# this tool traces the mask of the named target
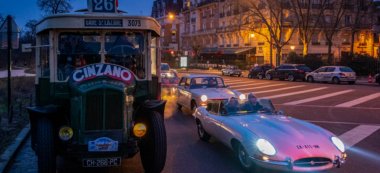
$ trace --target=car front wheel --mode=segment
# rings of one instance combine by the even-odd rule
[[[204,141],[206,142],[209,141],[209,140],[211,136],[207,133],[203,127],[202,122],[201,124],[200,120],[197,119],[196,122],[197,126],[197,130],[199,138]]]
[[[308,76],[310,77],[307,77],[307,81],[311,83],[315,82],[314,81],[313,77],[312,76]]]
[[[236,152],[237,158],[239,162],[243,169],[245,169],[247,171],[251,170],[253,168],[253,164],[249,156],[249,155],[244,147],[239,143],[240,144],[237,144]]]

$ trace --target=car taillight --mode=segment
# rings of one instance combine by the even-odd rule
[[[344,77],[347,76],[343,73],[339,73],[340,76]]]

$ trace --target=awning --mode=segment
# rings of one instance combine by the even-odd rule
[[[217,54],[221,55],[225,54],[229,55],[238,54],[243,54],[247,53],[254,54],[256,53],[256,47],[250,48],[206,48],[202,49],[200,53],[203,54]]]

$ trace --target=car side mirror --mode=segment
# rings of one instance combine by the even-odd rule
[[[275,113],[278,115],[285,115],[284,111],[282,110],[280,110]]]

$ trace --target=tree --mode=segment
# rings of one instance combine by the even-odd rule
[[[332,51],[333,39],[336,34],[344,27],[341,23],[343,17],[346,13],[346,7],[345,9],[346,0],[334,0],[334,1],[327,4],[327,8],[324,12],[323,15],[321,22],[321,27],[328,46],[328,64],[333,64],[333,58]]]
[[[314,34],[318,34],[320,32],[319,23],[321,22],[322,16],[330,0],[322,0],[315,2],[317,1],[311,0],[289,0],[290,3],[292,8],[293,8],[294,16],[298,24],[297,26],[298,26],[299,37],[303,44],[303,56],[307,56],[308,55],[309,47],[310,42]]]
[[[71,0],[38,0],[37,3],[38,7],[42,10],[47,14],[52,14],[65,13],[70,12],[70,11],[72,8],[72,6],[69,1]]]
[[[245,21],[247,21],[244,26],[249,30],[265,38],[272,48],[273,45],[276,50],[276,65],[280,64],[282,49],[290,40],[295,30],[297,24],[293,22],[289,17],[293,10],[288,6],[291,5],[287,2],[282,0],[261,0],[255,1],[251,0],[241,4],[243,9],[249,8],[248,9]],[[272,63],[272,56],[271,58],[271,65]]]
[[[36,34],[36,28],[37,20],[32,19],[32,20],[27,21],[27,23],[25,25],[26,30],[24,32],[25,41],[32,42],[34,43],[35,42]]]

